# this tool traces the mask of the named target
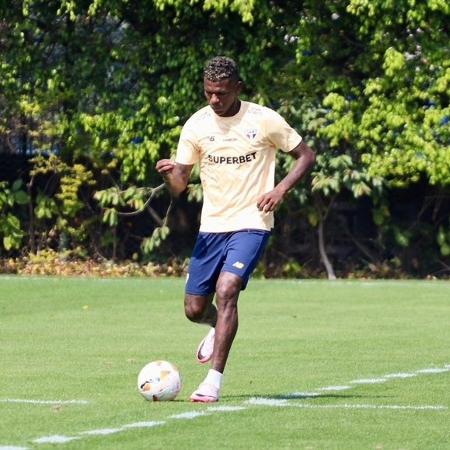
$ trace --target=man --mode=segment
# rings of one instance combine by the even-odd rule
[[[237,304],[240,291],[244,289],[263,251],[273,226],[273,213],[290,189],[307,173],[314,163],[315,154],[279,114],[268,108],[238,99],[242,86],[237,65],[231,58],[218,56],[210,60],[204,70],[204,91],[208,104],[191,116],[182,129],[175,160],[164,159],[157,162],[156,168],[173,194],[177,195],[185,190],[194,164],[200,164],[200,176],[204,197],[200,229],[189,268],[185,291],[185,314],[192,321],[212,327],[197,349],[197,359],[201,364],[212,360],[212,366],[205,379],[191,396],[193,402],[218,402],[225,367],[231,346],[238,327],[238,315]],[[284,179],[274,186],[275,157],[278,148],[296,159],[293,167]],[[214,295],[217,309],[213,304]]]

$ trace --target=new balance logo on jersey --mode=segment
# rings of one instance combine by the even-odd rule
[[[217,156],[209,155],[207,156],[208,160],[210,163],[219,164],[241,164],[255,160],[256,160],[256,152],[253,152],[248,154],[240,156]]]
[[[238,268],[236,269],[243,269],[245,265],[241,262],[238,261],[236,262],[231,266]]]

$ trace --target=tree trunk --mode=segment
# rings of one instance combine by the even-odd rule
[[[319,249],[321,260],[325,267],[327,274],[329,280],[335,280],[336,278],[333,267],[330,261],[326,252],[324,236],[324,224],[325,220],[323,218],[318,225],[318,239]]]
[[[32,190],[34,181],[34,177],[33,176],[27,186],[27,190],[29,198],[28,213],[29,211],[29,224],[28,228],[29,240],[29,247],[32,254],[36,253],[35,227],[35,222],[33,202],[33,194]]]

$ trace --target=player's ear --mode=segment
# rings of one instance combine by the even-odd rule
[[[242,81],[240,80],[238,80],[236,84],[236,91],[238,95],[241,93],[244,87],[244,85]]]

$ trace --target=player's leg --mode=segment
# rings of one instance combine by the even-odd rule
[[[195,402],[214,402],[218,400],[222,383],[223,373],[230,350],[232,344],[238,328],[238,314],[237,303],[242,284],[242,278],[230,272],[221,272],[216,285],[217,320],[215,328],[215,332],[212,350],[212,367],[209,371],[205,379],[191,396],[191,400]]]
[[[212,303],[213,298],[215,294],[203,295],[195,295],[186,293],[184,303],[185,314],[187,318],[193,322],[210,325],[211,327],[215,327],[216,322],[217,318],[217,312],[216,308]]]
[[[192,321],[201,324],[209,325],[211,328],[200,343],[197,349],[196,358],[199,363],[204,364],[208,362],[212,357],[214,347],[215,329],[217,318],[217,310],[212,302],[214,294],[206,296],[187,294],[185,296],[185,313],[187,318]]]
[[[198,361],[203,364],[207,362],[211,359],[214,347],[215,329],[214,330],[217,318],[217,312],[216,308],[213,304],[213,300],[217,279],[220,273],[222,267],[224,247],[224,234],[216,233],[199,233],[193,252],[192,258],[189,266],[185,292],[185,302],[184,300],[185,313],[189,320],[197,323],[209,325],[211,328],[205,337],[197,348],[196,357]]]
[[[238,299],[242,285],[242,278],[233,273],[223,272],[222,271],[217,282],[216,293],[216,300],[218,312],[217,317],[217,321],[215,331],[214,351],[212,361],[212,368],[218,372],[223,373],[230,350],[238,328],[238,306],[237,308]]]
[[[216,285],[216,302],[218,310],[216,329],[215,345],[212,364],[214,370],[223,373],[238,326],[238,300],[240,291],[245,289],[249,279],[263,252],[270,234],[269,232],[261,230],[243,230],[233,234],[228,243],[226,257],[222,270]]]
[[[245,289],[247,282],[257,263],[265,247],[270,233],[257,230],[248,230],[234,233],[227,244],[226,257],[216,285],[217,320],[216,325],[212,366],[205,379],[191,396],[191,400],[197,402],[213,402],[218,400],[222,383],[223,373],[238,326],[238,311],[237,306],[240,290]]]

